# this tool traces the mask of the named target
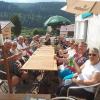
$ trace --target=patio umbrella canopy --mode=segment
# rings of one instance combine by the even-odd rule
[[[44,26],[50,26],[61,25],[65,24],[66,25],[71,24],[71,21],[68,19],[62,16],[53,16],[51,17],[45,21]]]
[[[83,13],[90,12],[94,14],[100,14],[100,2],[94,2],[90,0],[91,1],[87,0],[67,0],[67,5],[61,9],[67,12],[73,13],[78,15]]]

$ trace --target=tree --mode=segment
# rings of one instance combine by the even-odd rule
[[[44,35],[46,32],[46,30],[42,28],[34,28],[32,33],[34,34],[32,35]]]
[[[11,21],[14,25],[14,27],[12,29],[12,33],[16,36],[20,35],[21,33],[21,27],[22,29],[21,23],[18,16],[16,15],[11,17]]]
[[[36,27],[33,31],[34,36],[35,35],[39,34],[39,31]]]

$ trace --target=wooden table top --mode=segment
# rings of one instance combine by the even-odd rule
[[[29,99],[30,97],[35,98],[40,98],[50,100],[50,95],[48,94],[36,94],[38,95],[32,94],[0,94],[0,100],[34,100],[32,99]],[[34,99],[35,100],[40,100],[38,99]],[[26,98],[27,98],[28,99],[26,99]]]
[[[21,69],[36,70],[44,70],[53,71],[57,71],[57,67],[56,60],[54,58],[54,47],[50,46],[43,46],[41,47],[34,52],[34,53],[29,59],[22,67]]]

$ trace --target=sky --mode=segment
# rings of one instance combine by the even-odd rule
[[[11,2],[24,3],[29,3],[42,2],[65,2],[67,0],[0,0],[0,1]]]

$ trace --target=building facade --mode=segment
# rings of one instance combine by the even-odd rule
[[[99,49],[100,49],[100,15],[94,15],[85,19],[81,19],[81,15],[77,16],[76,16],[75,20],[76,18],[75,23],[75,38],[78,39],[82,39],[87,42],[88,46],[91,47],[95,47]]]
[[[11,40],[11,28],[15,26],[14,25],[11,21],[0,21],[1,29],[3,36],[4,39],[10,38]]]

